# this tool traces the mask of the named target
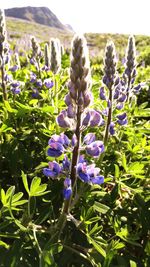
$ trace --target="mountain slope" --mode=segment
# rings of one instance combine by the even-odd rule
[[[49,8],[45,7],[33,7],[29,6],[27,7],[23,7],[15,8],[5,9],[5,13],[6,17],[10,17],[17,18],[37,23],[42,25],[46,25],[51,27],[55,27],[62,30],[66,30],[67,28],[66,26],[62,24],[56,16]]]

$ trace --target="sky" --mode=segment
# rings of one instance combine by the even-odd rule
[[[55,14],[62,23],[66,24],[70,24],[77,33],[93,32],[100,33],[114,33],[137,34],[141,34],[150,35],[150,0],[41,0],[43,1],[37,0],[1,0],[0,7],[4,9],[7,8],[26,6],[44,6],[49,7],[51,11]]]

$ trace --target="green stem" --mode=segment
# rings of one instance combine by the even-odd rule
[[[109,90],[109,96],[110,106],[108,112],[108,117],[105,131],[104,140],[104,146],[107,147],[107,145],[109,134],[109,129],[112,117],[112,103],[113,105],[112,100],[112,86]]]
[[[129,104],[130,96],[130,88],[131,80],[131,76],[130,74],[128,81],[128,85],[126,86],[128,86],[127,90],[128,88],[127,95],[127,101]]]
[[[7,90],[5,81],[4,76],[5,78],[5,71],[4,66],[2,63],[1,70],[1,74],[2,86],[3,94],[3,98],[6,102],[8,99],[7,94]]]
[[[74,148],[73,151],[71,167],[71,172],[70,177],[71,177],[73,192],[76,184],[77,177],[76,168],[78,161],[79,155],[79,151],[81,139],[81,133],[80,129],[81,123],[81,111],[79,106],[78,105],[77,116],[77,123],[75,132],[77,139],[77,144]],[[72,194],[69,199],[65,200],[63,211],[63,213],[69,214],[70,204],[71,204]]]

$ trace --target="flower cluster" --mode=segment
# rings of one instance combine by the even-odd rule
[[[71,163],[66,154],[64,153],[68,153],[73,151],[74,147],[76,144],[76,139],[75,135],[73,135],[71,140],[63,133],[59,134],[61,135],[56,135],[56,134],[51,137],[48,143],[49,147],[47,151],[47,155],[53,158],[58,158],[63,155],[64,155],[61,165],[55,161],[49,162],[49,164],[48,168],[44,168],[43,171],[44,175],[53,179],[57,178],[62,174],[68,176],[70,176],[71,167]],[[95,164],[92,164],[88,165],[87,162],[82,155],[81,157],[80,155],[76,168],[77,172],[77,176],[84,182],[92,184],[99,184],[103,183],[104,179],[104,177],[100,175],[99,176],[100,169],[95,167]],[[89,156],[93,156],[91,157],[96,158],[100,156],[104,151],[104,145],[102,141],[96,141],[96,138],[94,133],[89,133],[84,137],[82,147],[82,149],[87,152],[85,153]],[[69,186],[68,185],[69,178],[67,176],[66,180],[64,180],[68,182],[64,182],[65,186],[64,193],[64,197],[67,198],[66,193],[68,197],[69,192],[72,192],[71,189],[71,179],[69,185]]]
[[[128,43],[126,51],[125,64],[125,68],[122,79],[122,84],[124,87],[126,91],[126,99],[129,100],[130,100],[135,93],[135,95],[139,93],[142,87],[142,84],[134,85],[136,76],[137,75],[136,64],[136,53],[135,40],[134,36],[129,36]]]
[[[43,173],[48,177],[51,177],[52,179],[56,178],[61,174],[66,175],[66,176],[70,175],[71,167],[71,163],[66,154],[64,153],[72,152],[74,148],[76,145],[76,137],[77,136],[73,135],[71,140],[63,133],[59,134],[61,135],[56,135],[56,134],[51,137],[48,143],[49,147],[47,151],[47,155],[53,158],[58,158],[63,155],[64,155],[61,166],[55,161],[49,162],[49,167],[43,169]],[[99,175],[100,170],[99,168],[95,168],[95,164],[88,165],[86,161],[83,156],[80,156],[76,167],[78,177],[84,182],[95,184],[99,184],[103,182],[104,178],[103,176]],[[94,133],[89,133],[83,138],[82,150],[86,151],[86,154],[95,158],[99,157],[104,151],[104,145],[102,141],[96,141],[96,138]],[[68,180],[70,178],[67,178],[67,182]],[[64,196],[66,198],[65,193]],[[64,192],[66,192],[65,189]]]
[[[106,144],[108,139],[108,135],[114,135],[115,133],[115,123],[118,123],[119,125],[123,125],[127,124],[127,116],[125,112],[123,113],[117,113],[116,117],[114,119],[113,114],[118,110],[122,110],[127,97],[126,94],[126,89],[123,85],[123,83],[119,77],[116,68],[117,61],[116,58],[115,46],[114,46],[113,42],[111,42],[107,44],[105,52],[104,65],[104,70],[103,85],[100,89],[99,96],[101,100],[106,101],[107,105],[106,109],[102,111],[102,114],[107,117],[106,132],[105,131],[104,143]]]
[[[42,81],[42,79],[38,79],[37,75],[35,73],[31,72],[30,75],[30,81],[29,79],[30,83],[29,82],[30,86],[30,87],[32,91],[32,97],[34,98],[38,98],[39,96],[40,91],[42,88],[45,89],[43,88],[47,89],[51,89],[54,85],[54,83],[51,78],[47,78]]]
[[[88,164],[84,157],[79,154],[83,149],[88,157],[98,158],[104,151],[104,145],[102,141],[96,140],[95,133],[89,133],[82,139],[82,133],[88,126],[92,127],[100,125],[103,125],[104,122],[99,111],[94,110],[89,107],[93,97],[91,91],[91,76],[89,59],[86,41],[83,36],[75,36],[72,43],[70,75],[70,80],[68,83],[68,87],[69,91],[65,98],[65,102],[68,107],[58,115],[57,120],[58,125],[63,128],[68,128],[73,131],[71,141],[63,132],[59,135],[53,135],[48,142],[49,146],[47,153],[49,157],[58,158],[64,154],[61,167],[54,161],[49,164],[49,168],[45,168],[43,172],[46,176],[51,175],[52,178],[62,174],[66,177],[64,181],[64,187],[63,194],[65,199],[68,200],[71,198],[72,191],[77,181],[77,178],[86,183],[95,184],[102,184],[105,178],[99,174],[100,169],[95,167],[95,164]],[[63,212],[68,213],[69,206],[66,204]],[[71,155],[71,160],[68,159],[67,154]]]
[[[61,47],[60,40],[57,38],[51,38],[50,41],[50,68],[54,74],[58,73],[61,67]]]

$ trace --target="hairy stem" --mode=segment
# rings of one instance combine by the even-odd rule
[[[109,90],[109,98],[110,104],[108,112],[108,117],[105,131],[104,140],[104,146],[107,147],[107,145],[109,134],[109,129],[112,117],[112,86]]]
[[[7,91],[6,84],[4,79],[5,75],[5,70],[3,65],[2,63],[1,70],[1,77],[2,83],[3,97],[3,98],[6,102],[8,98],[7,97]]]
[[[79,152],[81,136],[80,125],[81,127],[81,111],[79,106],[78,105],[77,116],[77,123],[75,132],[77,139],[77,144],[74,148],[73,150],[72,161],[71,168],[71,172],[70,176],[72,181],[72,187],[74,190],[76,183],[77,177],[76,168],[78,161],[79,156]],[[63,212],[67,214],[69,213],[69,209],[71,201],[72,196],[70,196],[70,198],[66,200],[65,200]]]

